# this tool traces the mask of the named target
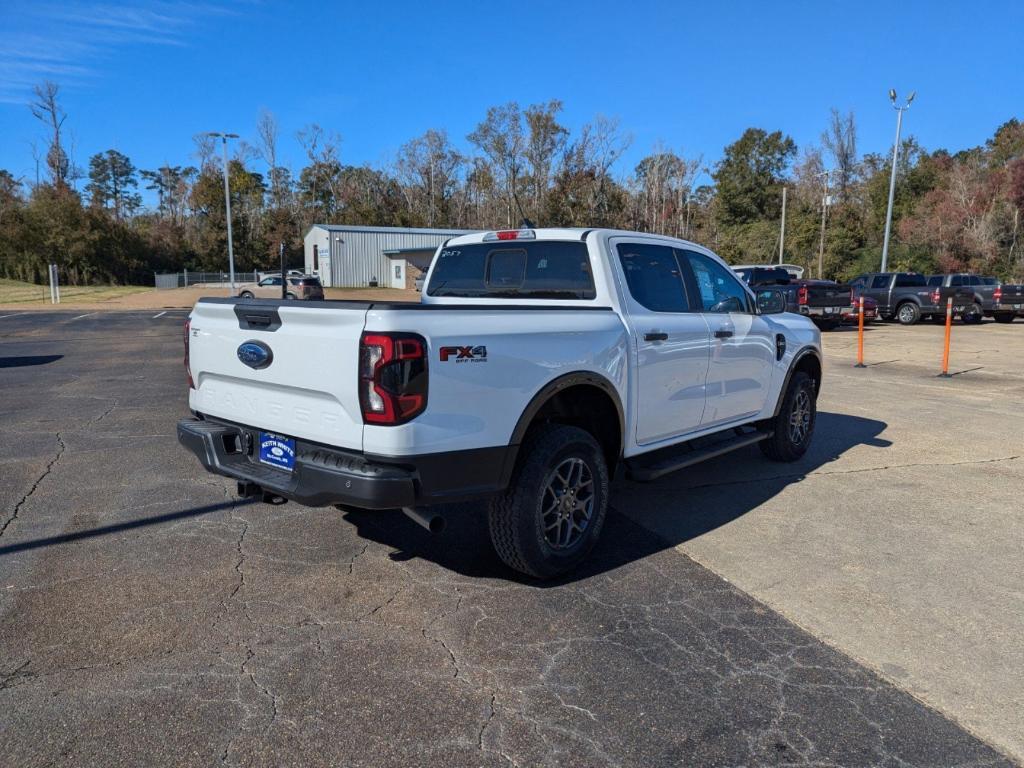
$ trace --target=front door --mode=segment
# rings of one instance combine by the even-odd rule
[[[740,420],[756,415],[764,408],[770,387],[776,353],[775,332],[768,320],[756,314],[750,295],[728,267],[707,255],[692,251],[684,251],[691,271],[689,277],[693,292],[699,299],[704,318],[709,328],[711,348],[706,383],[706,401],[701,424],[708,427]]]
[[[616,239],[612,243],[625,288],[625,304],[631,327],[631,344],[637,371],[637,397],[633,398],[636,443],[645,445],[697,430],[700,426],[705,404],[705,380],[708,368],[709,348],[709,330],[702,314],[689,304],[676,251],[667,245]]]

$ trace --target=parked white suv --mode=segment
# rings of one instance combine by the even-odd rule
[[[610,230],[542,229],[478,233],[450,239],[435,254],[420,303],[199,299],[185,327],[192,418],[179,422],[178,437],[210,471],[238,479],[240,493],[319,506],[336,504],[369,509],[401,508],[431,531],[443,526],[443,503],[488,497],[490,531],[496,551],[512,568],[537,577],[551,577],[577,565],[595,544],[605,520],[611,480],[619,470],[642,482],[754,442],[772,459],[792,461],[804,454],[812,437],[822,372],[819,332],[809,319],[783,312],[785,298],[773,288],[752,292],[717,256],[699,245],[666,237]]]

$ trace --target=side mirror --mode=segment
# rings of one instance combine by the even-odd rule
[[[768,288],[766,289],[759,289],[756,293],[756,303],[759,314],[775,314],[784,312],[786,308],[786,298],[781,290]]]

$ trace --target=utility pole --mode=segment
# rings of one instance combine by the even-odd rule
[[[287,299],[287,279],[285,259],[286,249],[285,243],[281,242],[279,247],[280,265],[282,284],[282,292],[281,299]]]
[[[787,191],[786,187],[783,187],[782,192],[782,210],[780,236],[779,251],[779,258],[778,263],[783,264],[784,241],[785,235],[786,207]]]
[[[902,118],[903,112],[909,108],[915,96],[915,92],[911,92],[904,106],[897,106],[895,89],[890,89],[889,96],[894,108],[898,113],[895,141],[893,151],[893,155],[889,193],[881,265],[881,272],[886,272],[888,264],[888,251],[890,239],[891,225],[899,148]]]
[[[223,172],[226,208],[227,228],[227,238],[229,265],[229,282],[231,295],[235,295],[235,277],[233,253],[232,220],[231,214],[230,197],[227,140],[239,138],[238,134],[215,132],[208,132],[204,135],[212,137],[218,137],[222,139],[223,151]]]
[[[824,176],[825,182],[825,187],[822,202],[822,209],[821,228],[818,261],[818,280],[823,279],[823,258],[825,235],[826,218],[829,196],[829,188],[830,172],[826,170],[820,175]]]

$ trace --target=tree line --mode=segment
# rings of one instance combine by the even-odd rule
[[[305,158],[297,174],[279,161],[280,129],[271,112],[260,114],[252,141],[234,144],[228,163],[235,259],[240,271],[275,267],[280,243],[285,243],[293,264],[301,260],[302,236],[312,223],[479,229],[507,228],[527,219],[539,226],[612,227],[680,236],[707,245],[734,263],[774,261],[778,256],[784,186],[787,194],[784,260],[816,270],[820,256],[825,277],[842,279],[879,268],[892,154],[858,154],[855,116],[833,110],[817,143],[800,149],[784,132],[750,128],[724,148],[721,159],[711,165],[668,146],[656,146],[627,173],[619,165],[632,140],[616,119],[599,116],[574,133],[561,123],[562,102],[555,100],[523,107],[514,102],[490,108],[459,149],[443,129],[432,129],[404,144],[385,167],[345,164],[339,134],[313,123],[296,133]],[[69,153],[58,85],[48,82],[36,87],[30,113],[46,130],[45,151],[36,151],[37,179],[26,181],[0,169],[0,276],[42,283],[49,263],[57,263],[69,283],[151,283],[153,271],[224,270],[226,261],[226,223],[222,161],[214,137],[196,135],[189,163],[142,170],[115,148],[91,155],[86,170],[78,167]],[[1024,192],[1024,124],[1010,118],[981,146],[958,151],[927,151],[911,137],[902,142],[897,171],[890,260],[891,268],[924,272],[971,270],[1004,277],[1024,277],[1024,248],[1020,234]],[[156,206],[142,206],[142,190],[149,190]]]

